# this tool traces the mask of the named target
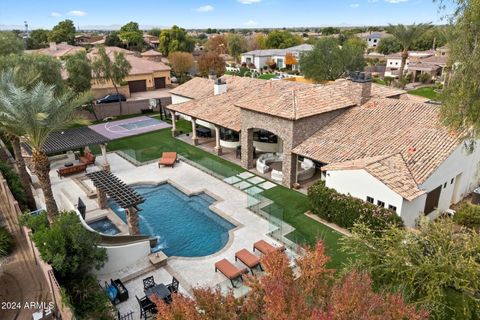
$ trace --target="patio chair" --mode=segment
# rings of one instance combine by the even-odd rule
[[[157,310],[155,304],[149,299],[146,296],[140,299],[136,296],[135,296],[138,302],[140,309],[140,318],[147,319],[147,315],[152,315],[157,313]]]
[[[178,291],[179,286],[179,282],[174,276],[172,279],[172,283],[167,285],[168,290],[172,293],[177,293]]]
[[[254,275],[253,269],[258,267],[262,272],[263,270],[259,258],[250,252],[246,249],[243,249],[235,253],[235,261],[239,260],[249,268],[253,276],[253,273]]]
[[[164,152],[163,151],[162,156],[159,160],[158,163],[159,169],[161,165],[165,166],[170,166],[173,168],[175,163],[177,160],[177,153],[175,152]]]
[[[144,291],[149,289],[155,286],[156,286],[156,284],[153,276],[146,277],[148,278],[143,279]]]
[[[286,250],[285,246],[276,247],[263,240],[262,240],[255,242],[253,246],[253,251],[257,250],[261,252],[261,253],[265,255],[272,252],[277,251],[282,251],[282,252]]]
[[[230,280],[233,287],[237,288],[234,281],[238,281],[243,282],[243,278],[242,275],[249,272],[246,268],[242,269],[237,268],[236,266],[231,263],[226,259],[223,259],[215,263],[215,272],[220,271],[224,276]]]

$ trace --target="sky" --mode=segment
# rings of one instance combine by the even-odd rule
[[[0,11],[0,25],[2,29],[14,27],[23,29],[24,20],[28,22],[30,29],[39,28],[50,28],[64,19],[71,19],[81,30],[94,26],[114,26],[122,25],[130,21],[135,21],[145,27],[168,27],[175,24],[185,28],[259,28],[348,26],[384,25],[402,23],[407,24],[425,22],[442,23],[441,18],[445,13],[438,10],[438,4],[430,0],[200,0],[84,0],[1,0]]]

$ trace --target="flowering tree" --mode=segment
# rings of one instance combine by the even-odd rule
[[[315,248],[307,248],[304,256],[297,260],[300,277],[296,277],[294,272],[289,266],[289,261],[286,254],[279,252],[271,253],[262,259],[262,264],[266,272],[260,277],[247,277],[246,284],[252,289],[245,297],[235,298],[232,292],[223,296],[219,290],[205,289],[193,289],[194,300],[181,295],[175,295],[172,303],[168,305],[160,301],[156,301],[158,308],[157,320],[166,320],[191,319],[195,320],[218,319],[222,320],[261,319],[290,320],[298,319],[329,320],[357,319],[362,320],[395,320],[400,319],[419,320],[428,319],[428,314],[424,311],[418,311],[415,307],[405,304],[401,296],[396,294],[380,294],[373,291],[370,277],[363,273],[353,272],[338,280],[333,279],[333,270],[326,267],[329,259],[325,254],[324,244],[320,241]]]

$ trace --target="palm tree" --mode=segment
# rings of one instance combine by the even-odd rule
[[[48,217],[52,221],[58,210],[53,194],[49,175],[50,169],[49,160],[43,149],[48,136],[51,132],[66,128],[75,123],[84,122],[76,111],[84,103],[91,98],[89,94],[75,95],[69,92],[55,95],[55,86],[47,85],[41,81],[28,88],[18,86],[7,76],[2,75],[0,78],[2,82],[0,86],[4,89],[0,91],[0,126],[5,128],[16,127],[15,136],[22,135],[23,139],[32,147],[32,157],[33,169],[39,180],[44,195]]]
[[[385,30],[392,35],[400,44],[402,46],[401,59],[401,63],[399,71],[399,82],[403,79],[404,74],[403,74],[407,58],[408,58],[408,52],[411,48],[414,42],[433,26],[429,23],[422,23],[418,24],[414,24],[409,26],[402,25],[404,24],[392,25],[390,24]]]

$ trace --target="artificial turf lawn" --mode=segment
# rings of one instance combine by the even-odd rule
[[[408,91],[409,95],[410,94],[421,96],[435,101],[440,101],[441,96],[439,93],[435,92],[435,88],[433,87],[423,87],[421,88],[420,88]]]
[[[296,230],[287,236],[291,240],[300,244],[305,243],[313,246],[318,239],[322,239],[326,246],[326,254],[331,257],[329,267],[337,269],[341,268],[343,262],[345,262],[348,256],[340,250],[339,239],[343,237],[340,233],[306,216],[304,213],[311,209],[310,207],[307,196],[299,192],[280,186],[261,192],[263,196],[275,202],[264,210],[268,212],[288,223],[293,226]]]

